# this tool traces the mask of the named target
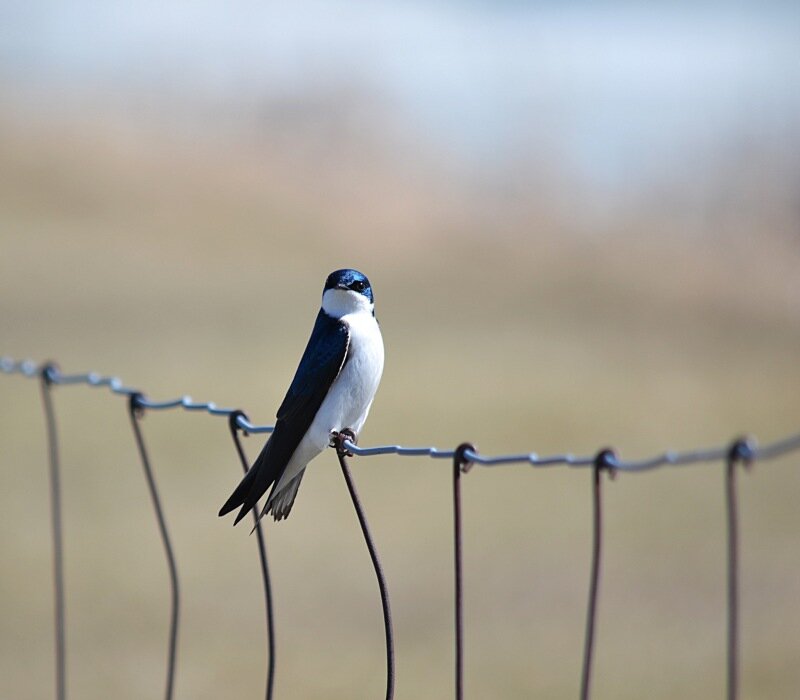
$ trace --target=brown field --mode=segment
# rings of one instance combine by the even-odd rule
[[[339,266],[357,266],[373,280],[387,352],[385,376],[361,443],[452,446],[470,439],[486,454],[521,451],[590,453],[612,444],[626,457],[723,443],[745,431],[767,441],[800,429],[800,293],[796,218],[738,217],[723,203],[685,235],[673,235],[680,212],[638,202],[590,236],[532,188],[507,201],[416,163],[399,167],[369,141],[300,147],[298,139],[213,137],[104,118],[51,120],[7,116],[0,134],[0,353],[58,362],[65,371],[113,372],[157,400],[182,394],[244,409],[255,422],[271,422],[310,331],[324,276]],[[725,565],[722,464],[619,477],[605,486],[606,530],[595,667],[595,698],[720,698],[724,688]],[[572,698],[577,695],[589,567],[590,475],[585,470],[473,469],[464,480],[467,697]],[[65,387],[55,390],[63,458],[70,697],[85,699],[158,697],[163,687],[168,595],[166,570],[122,398],[99,389]],[[176,698],[258,697],[263,693],[265,638],[254,537],[215,515],[240,473],[224,419],[175,411],[146,415],[144,427],[175,541],[183,592]],[[266,527],[276,604],[278,698],[374,698],[382,695],[384,669],[380,607],[370,565],[333,453],[314,461],[289,521]],[[452,695],[451,498],[447,462],[381,456],[353,461],[353,469],[387,573],[397,630],[397,698],[440,698]],[[0,375],[0,611],[0,698],[47,698],[52,688],[50,553],[44,429],[35,381]],[[800,513],[798,456],[756,467],[741,478],[742,697],[788,698],[800,692]],[[246,445],[254,456],[262,440],[251,436]]]

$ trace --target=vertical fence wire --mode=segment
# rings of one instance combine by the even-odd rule
[[[601,451],[595,459],[592,471],[592,553],[590,579],[585,629],[584,650],[581,678],[580,699],[586,700],[590,697],[592,665],[593,661],[597,603],[599,588],[602,536],[601,472],[606,469],[612,474],[610,464],[616,459],[613,450],[606,449]]]
[[[474,453],[476,449],[471,443],[462,443],[454,452],[452,477],[453,493],[454,551],[454,603],[455,661],[455,700],[463,700],[463,638],[464,634],[463,621],[463,578],[461,496],[461,487],[460,480],[462,469],[466,469],[470,462],[465,457],[465,452],[469,450]]]
[[[730,456],[726,462],[725,479],[727,537],[727,653],[726,665],[727,677],[726,696],[728,700],[736,700],[738,685],[738,540],[735,473],[736,469],[736,459]]]
[[[176,661],[180,603],[179,584],[177,566],[156,482],[147,452],[138,419],[143,415],[144,410],[141,404],[142,394],[134,393],[129,396],[128,407],[131,424],[141,460],[158,524],[160,534],[168,565],[171,594],[171,607],[167,664],[165,698],[171,700],[173,696]]]
[[[343,431],[334,438],[334,445],[344,478],[356,512],[375,572],[379,588],[383,613],[385,633],[387,674],[386,687],[386,700],[391,700],[394,695],[395,673],[394,644],[391,613],[387,586],[375,546],[370,533],[365,515],[357,493],[345,457],[349,454],[343,444],[345,440],[355,440],[355,436],[347,431]]]
[[[58,369],[52,362],[43,366],[40,372],[41,393],[48,438],[51,526],[54,604],[55,660],[55,692],[57,700],[66,700],[66,641],[65,618],[65,598],[63,544],[63,530],[59,452],[55,413],[51,393],[54,374]]]
[[[738,552],[739,544],[736,478],[736,469],[738,462],[747,466],[751,462],[752,449],[747,440],[741,439],[734,442],[728,453],[725,466],[725,490],[727,546],[727,647],[726,670],[726,700],[734,700],[738,697],[739,675],[738,657],[739,653],[739,596],[738,573]]]
[[[253,510],[259,555],[265,605],[266,623],[268,642],[268,659],[265,700],[272,700],[273,695],[275,664],[275,641],[273,608],[271,586],[268,566],[265,539],[257,504]],[[229,427],[236,450],[245,474],[249,471],[249,463],[247,459],[240,439],[237,421],[241,417],[247,420],[245,412],[238,410],[231,413],[229,417]]]

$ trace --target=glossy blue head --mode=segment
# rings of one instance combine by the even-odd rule
[[[343,269],[332,272],[327,278],[323,292],[323,310],[331,316],[339,318],[350,313],[362,311],[374,312],[374,301],[372,289],[369,280],[364,274],[352,269]]]
[[[342,269],[332,272],[327,278],[323,292],[332,289],[350,290],[363,295],[372,303],[374,303],[373,292],[368,278],[362,273],[356,270],[350,269]]]

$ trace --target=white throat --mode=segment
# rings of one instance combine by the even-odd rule
[[[366,296],[352,290],[334,289],[328,289],[323,293],[322,302],[322,308],[325,313],[334,318],[341,318],[347,315],[357,313],[373,313],[374,305]]]

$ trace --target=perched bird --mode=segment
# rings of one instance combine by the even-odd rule
[[[332,272],[325,282],[320,310],[307,345],[293,380],[278,411],[274,430],[255,462],[219,512],[220,517],[241,506],[234,524],[238,523],[256,504],[271,485],[272,488],[261,515],[271,512],[276,521],[288,517],[307,464],[331,444],[331,439],[343,431],[349,431],[357,437],[367,417],[382,375],[384,360],[383,340],[374,313],[373,293],[368,278],[357,270],[343,269]]]

